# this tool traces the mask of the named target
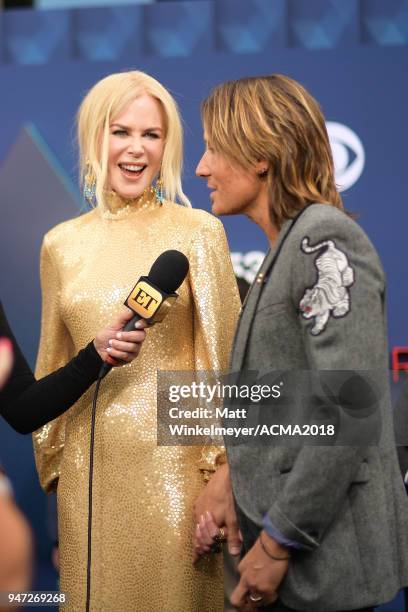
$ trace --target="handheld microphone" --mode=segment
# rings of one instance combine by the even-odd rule
[[[144,319],[150,326],[162,321],[176,300],[178,296],[175,292],[180,286],[187,275],[189,268],[189,262],[184,254],[176,250],[167,250],[158,257],[153,264],[148,275],[140,277],[137,283],[126,300],[124,304],[135,313],[125,326],[122,331],[133,331],[136,321]],[[111,364],[103,363],[98,376],[99,380],[103,379],[112,368]]]

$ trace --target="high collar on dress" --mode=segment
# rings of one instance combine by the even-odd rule
[[[102,205],[98,206],[103,218],[108,219],[121,219],[135,212],[153,210],[161,206],[154,188],[149,186],[142,194],[139,198],[133,199],[126,199],[122,197],[114,191],[108,191],[104,192],[104,201]]]

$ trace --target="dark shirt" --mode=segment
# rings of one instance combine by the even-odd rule
[[[0,303],[0,336],[9,338],[13,344],[14,362],[10,378],[0,393],[0,415],[18,432],[24,434],[30,433],[59,416],[75,403],[97,378],[100,368],[103,363],[92,342],[83,349],[65,366],[37,381],[21,351],[7,321],[1,302]]]

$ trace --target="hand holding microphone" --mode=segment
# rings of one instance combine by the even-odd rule
[[[134,316],[133,311],[124,306],[114,321],[105,328],[97,333],[95,337],[94,344],[96,350],[103,361],[112,366],[120,366],[130,362],[138,356],[143,342],[146,336],[144,329],[147,325],[146,321],[141,320],[136,323],[136,331],[134,324],[130,331],[124,331],[124,327]]]
[[[116,333],[116,339],[112,341],[111,348],[114,349],[108,352],[109,356],[129,361],[128,352],[123,352],[126,347],[118,342],[136,342],[137,344],[133,352],[135,357],[140,349],[140,344],[145,339],[140,335],[136,337],[134,334],[140,333],[134,331],[135,326],[139,322],[138,327],[151,326],[163,320],[178,296],[175,292],[185,279],[189,269],[189,262],[184,254],[176,250],[169,250],[164,252],[155,260],[147,277],[141,277],[124,303],[133,313],[132,318],[126,323],[121,332]],[[101,368],[98,379],[104,378],[114,365],[118,365],[105,358],[105,362]],[[120,358],[119,353],[122,350],[123,357]],[[125,336],[125,334],[132,333],[133,336]],[[121,334],[121,338],[117,337],[117,333]]]

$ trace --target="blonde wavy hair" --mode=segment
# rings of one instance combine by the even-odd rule
[[[143,94],[147,94],[158,100],[163,110],[165,121],[165,143],[161,169],[164,198],[174,201],[178,201],[185,206],[192,206],[182,188],[181,178],[183,161],[183,130],[177,104],[169,92],[154,78],[140,71],[130,71],[109,75],[93,86],[82,102],[77,115],[77,128],[80,157],[80,184],[84,184],[85,178],[90,169],[96,183],[96,202],[102,204],[107,181],[109,146],[109,127],[113,120],[135,99]]]
[[[328,204],[343,210],[343,204],[335,183],[333,158],[323,115],[318,103],[298,82],[284,75],[275,74],[268,76],[243,78],[218,85],[202,103],[201,112],[208,145],[239,166],[246,168],[264,160],[270,164],[266,178],[270,192],[270,218],[279,230],[284,219],[291,218],[309,203]]]

